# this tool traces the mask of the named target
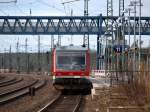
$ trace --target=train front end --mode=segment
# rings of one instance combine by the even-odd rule
[[[92,88],[92,84],[89,79],[90,71],[90,57],[89,50],[86,48],[78,46],[66,46],[62,47],[58,47],[53,50],[53,66],[52,70],[53,74],[53,84],[58,90],[58,88],[65,89],[83,89],[81,90],[87,89],[87,90]]]

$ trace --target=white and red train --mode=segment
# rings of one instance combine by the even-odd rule
[[[57,88],[59,87],[65,89],[89,89],[89,91],[92,87],[92,84],[90,80],[89,81],[90,69],[90,53],[88,49],[84,47],[80,46],[61,46],[53,49],[52,57],[53,59],[52,65],[53,81],[53,85]]]

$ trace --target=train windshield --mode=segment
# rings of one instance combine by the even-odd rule
[[[57,69],[62,70],[77,70],[75,71],[79,70],[83,70],[84,72],[85,68],[85,53],[74,53],[76,54],[72,53],[58,53],[57,56]]]

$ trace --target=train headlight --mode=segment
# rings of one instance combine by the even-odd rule
[[[57,77],[53,76],[53,80],[57,79],[55,78]]]

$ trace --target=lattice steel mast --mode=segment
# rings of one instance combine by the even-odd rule
[[[88,1],[90,0],[84,0],[84,16],[88,16]],[[83,41],[83,45],[84,45],[89,48],[89,35],[84,35]],[[86,22],[88,22],[87,19]]]
[[[119,0],[119,16],[122,16],[124,9],[124,0]]]
[[[108,17],[112,17],[113,15],[113,0],[107,0],[107,19],[106,30],[105,35],[106,33],[106,49],[105,54],[106,52],[105,57],[105,68],[106,70],[110,69],[111,65],[110,67],[110,59],[111,49],[108,49],[108,37],[110,37],[112,41],[111,42],[112,45],[113,41],[113,20]]]
[[[119,17],[121,17],[121,27],[120,25],[119,30],[120,34],[118,40],[119,38],[119,42],[122,41],[123,43],[118,43],[122,45],[123,44],[123,48],[122,46],[123,50],[122,48],[121,60],[119,60],[119,67],[120,65],[119,70],[120,70],[124,71],[128,69],[126,69],[127,65],[126,64],[128,63],[125,63],[125,58],[128,58],[126,57],[124,51],[125,53],[125,43],[126,45],[125,38],[124,29],[125,31],[124,27],[125,29],[124,24],[125,19],[124,16],[124,0],[119,0]],[[122,78],[122,82],[123,80],[124,82],[125,72],[121,73],[123,74],[119,73],[119,74]]]

